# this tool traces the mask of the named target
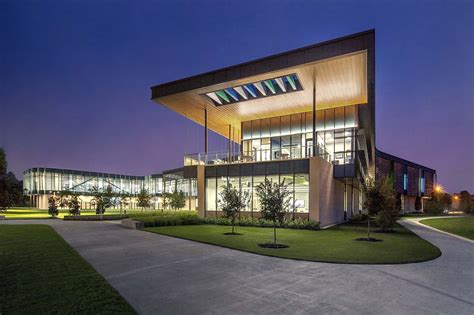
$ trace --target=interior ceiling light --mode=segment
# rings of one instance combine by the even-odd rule
[[[240,86],[230,87],[213,92],[207,93],[204,95],[209,98],[216,106],[220,106],[260,98],[303,90],[302,86],[296,74],[291,74],[271,79],[264,80],[242,85]]]

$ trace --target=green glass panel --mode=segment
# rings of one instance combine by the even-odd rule
[[[269,89],[270,89],[273,94],[275,94],[276,93],[274,85],[273,85],[272,81],[269,80],[265,80],[264,82]]]
[[[224,91],[220,90],[222,91],[218,91],[215,93],[227,102],[231,102],[230,101],[227,95]]]
[[[290,76],[286,76],[287,79],[294,90],[296,90],[296,85],[294,79]]]

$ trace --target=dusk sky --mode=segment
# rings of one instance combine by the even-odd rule
[[[183,165],[183,154],[204,151],[203,128],[150,100],[150,86],[370,29],[376,28],[376,138],[378,149],[436,169],[439,182],[449,193],[467,189],[474,194],[474,42],[474,1],[185,1],[46,1],[0,0],[0,146],[6,149],[10,169],[21,179],[23,170],[33,167],[51,167],[135,175],[147,175]],[[225,139],[214,134],[210,140],[210,151],[225,149]]]

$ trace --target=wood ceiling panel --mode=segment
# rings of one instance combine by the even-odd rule
[[[229,124],[236,128],[236,134],[240,134],[241,121],[312,111],[313,80],[314,72],[316,79],[316,99],[317,109],[321,109],[367,103],[367,54],[365,50],[360,52],[285,69],[243,79],[225,82],[220,84],[162,97],[153,100],[204,126],[204,108],[208,109],[208,128],[222,135],[227,138]],[[304,90],[216,107],[204,94],[227,88],[287,75],[292,73],[296,73]],[[238,138],[233,141],[240,142]]]

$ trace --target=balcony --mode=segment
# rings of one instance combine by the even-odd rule
[[[228,151],[223,151],[211,152],[207,154],[203,153],[187,154],[184,158],[184,166],[209,165],[221,165],[243,163],[251,163],[273,161],[279,161],[305,159],[312,156],[312,147],[296,147],[287,149],[275,150],[255,150],[246,155],[241,152],[236,152],[230,155]],[[365,170],[366,160],[365,162],[363,151],[350,151],[336,152],[332,155],[321,148],[317,148],[317,156],[319,156],[328,162],[334,165],[334,178],[347,178],[356,177],[358,172],[365,178]]]

